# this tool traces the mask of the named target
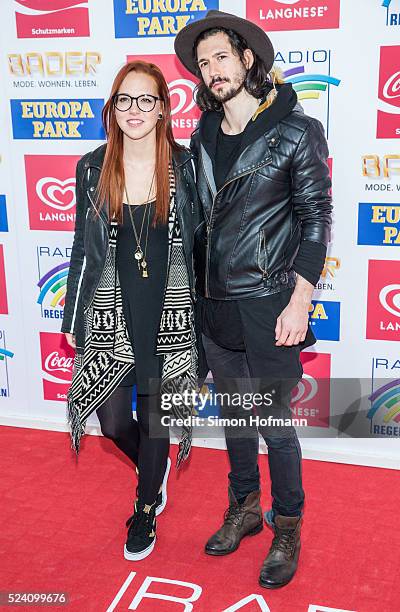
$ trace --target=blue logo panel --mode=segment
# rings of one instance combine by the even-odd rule
[[[0,195],[0,232],[8,232],[8,221],[7,216],[6,199],[5,195]]]
[[[219,0],[114,0],[114,14],[115,38],[174,37],[182,28],[196,20],[203,18],[210,9],[219,9]]]
[[[400,204],[359,203],[358,224],[358,234],[357,245],[363,245],[392,246],[400,246]]]
[[[312,300],[312,310],[309,314],[309,319],[313,332],[318,340],[323,340],[340,341],[340,302],[328,301],[316,301]]]
[[[55,140],[104,140],[105,136],[101,119],[101,112],[104,105],[104,99],[77,99],[37,100],[14,100],[10,100],[13,131],[14,139]]]

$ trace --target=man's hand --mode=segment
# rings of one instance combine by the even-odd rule
[[[65,333],[66,340],[69,346],[70,346],[74,349],[76,349],[76,342],[75,335],[70,333]]]
[[[275,331],[276,346],[294,346],[305,340],[308,329],[308,313],[314,286],[298,274],[295,288],[289,303],[279,316],[278,315]]]

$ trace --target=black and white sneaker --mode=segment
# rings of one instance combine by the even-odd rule
[[[164,476],[161,487],[161,491],[158,494],[156,500],[156,516],[159,516],[165,508],[167,501],[167,484],[170,471],[171,467],[171,460],[168,456],[167,464]]]
[[[156,508],[155,503],[151,506],[145,505],[138,500],[135,502],[134,513],[127,521],[126,525],[128,529],[127,539],[124,548],[124,558],[131,561],[138,561],[143,559],[150,555],[155,545],[156,539],[156,521],[155,514]]]

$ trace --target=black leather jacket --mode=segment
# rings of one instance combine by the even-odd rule
[[[106,144],[83,156],[77,164],[76,177],[76,224],[68,278],[63,321],[61,331],[75,334],[78,353],[84,349],[84,311],[91,304],[104,267],[108,246],[108,212],[104,206],[98,216],[96,213],[94,196],[104,157]],[[192,164],[192,157],[189,151],[184,150],[173,153],[173,163],[175,172],[177,216],[180,226],[193,297],[195,298],[195,287],[193,261],[193,242],[194,230],[200,222],[199,211]]]
[[[201,126],[192,134],[191,149],[196,159],[198,195],[202,203],[205,219],[197,229],[195,236],[195,266],[198,292],[203,296],[223,300],[259,297],[281,291],[284,285],[295,286],[295,276],[292,266],[302,240],[319,242],[326,246],[329,242],[331,218],[331,182],[327,163],[328,149],[322,125],[319,121],[295,109],[273,127],[263,132],[250,144],[240,151],[221,188],[217,192],[213,171],[213,161],[201,139]]]

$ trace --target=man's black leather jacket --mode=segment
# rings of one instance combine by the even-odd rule
[[[77,164],[76,177],[76,224],[68,278],[63,321],[61,331],[75,334],[78,353],[84,349],[84,311],[91,304],[105,264],[109,237],[107,208],[103,207],[98,216],[95,201],[95,193],[104,157],[106,144],[83,156]],[[180,226],[193,297],[195,296],[193,258],[193,241],[194,231],[199,222],[199,209],[193,171],[191,154],[186,149],[173,153],[173,163],[175,172],[177,216]]]
[[[322,125],[319,121],[295,109],[239,152],[220,189],[216,189],[213,170],[213,161],[202,142],[200,128],[192,134],[191,148],[196,160],[198,195],[203,205],[204,219],[195,232],[195,253],[196,289],[202,296],[223,300],[259,297],[280,291],[286,286],[296,284],[292,266],[302,240],[318,242],[326,246],[329,242],[331,219],[331,182],[327,163],[328,149]]]

